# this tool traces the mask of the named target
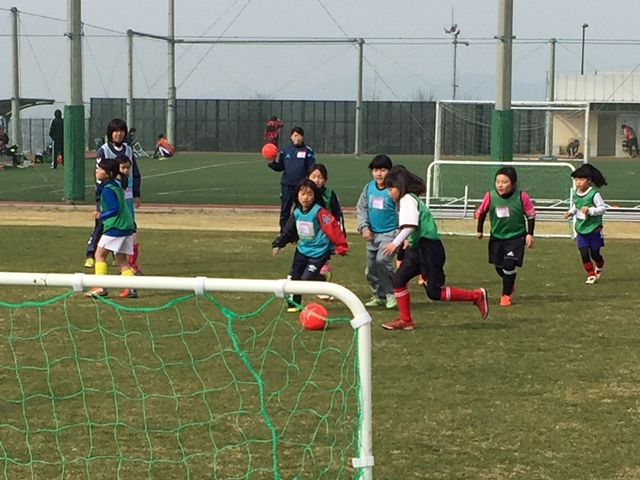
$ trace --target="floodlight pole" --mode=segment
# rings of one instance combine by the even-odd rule
[[[584,66],[585,46],[585,34],[586,28],[590,27],[587,23],[583,23],[582,25],[582,29],[581,50],[581,70],[580,75],[584,75]]]
[[[453,40],[453,76],[452,89],[453,87],[452,95],[452,99],[455,100],[457,99],[457,90],[458,86],[457,81],[457,48],[459,44],[462,44],[469,47],[469,42],[465,41],[459,41],[458,38],[460,32],[458,31],[453,34],[454,39]]]
[[[131,128],[133,124],[133,49],[134,35],[131,29],[127,31],[128,41],[128,87],[127,91],[126,112],[126,121],[128,128]]]
[[[355,145],[354,152],[356,156],[360,156],[361,152],[362,119],[362,109],[363,87],[363,55],[364,39],[360,38],[357,41],[359,54],[358,61],[358,79],[355,118]]]
[[[168,41],[168,94],[166,122],[166,132],[165,136],[169,142],[175,146],[175,120],[176,98],[175,73],[175,0],[169,0]]]
[[[13,58],[12,67],[12,84],[11,115],[11,139],[14,145],[22,146],[20,107],[20,74],[19,51],[18,9],[15,7],[11,7],[12,21],[12,54]]]
[[[547,102],[551,102],[555,101],[555,74],[556,46],[557,40],[553,37],[550,41],[550,54],[547,91]],[[551,111],[547,111],[546,114],[545,137],[545,156],[549,157],[553,155],[553,116]]]
[[[512,90],[512,62],[513,32],[513,0],[499,0],[498,33],[496,37],[497,41],[497,63],[495,108],[492,115],[491,146],[491,160],[511,161],[513,157],[514,123],[514,116],[511,108]]]
[[[84,200],[85,196],[85,150],[86,146],[85,131],[85,115],[83,99],[83,72],[82,51],[83,31],[81,10],[82,0],[68,0],[67,24],[69,43],[69,90],[68,101],[64,108],[64,198],[69,201]]]

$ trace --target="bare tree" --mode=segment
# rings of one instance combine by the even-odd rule
[[[374,76],[374,77],[372,82],[367,84],[366,100],[375,102],[380,101],[381,95],[379,90],[378,79],[378,75]]]
[[[254,92],[252,96],[251,94],[250,100],[265,100],[269,101],[270,100],[274,100],[274,96],[272,95],[267,94],[259,92]]]
[[[433,92],[419,88],[413,92],[412,97],[412,101],[419,102],[430,102],[435,101],[435,96]]]

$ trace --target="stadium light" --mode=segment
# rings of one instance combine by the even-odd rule
[[[582,30],[581,51],[581,70],[580,74],[584,76],[584,64],[585,44],[585,30],[590,26],[586,23],[582,23]]]
[[[453,62],[452,99],[456,101],[457,95],[457,50],[458,44],[462,44],[466,46],[470,46],[468,41],[459,41],[458,37],[460,33],[460,30],[457,24],[453,24],[450,28],[444,28],[445,34],[451,34],[453,37]]]

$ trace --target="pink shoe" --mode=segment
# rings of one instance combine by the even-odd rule
[[[332,272],[332,268],[329,262],[326,262],[321,269],[319,273],[321,274],[319,275],[324,275],[328,272]]]
[[[390,330],[413,330],[415,326],[413,320],[404,320],[399,318],[393,321],[381,325],[383,329]]]
[[[482,319],[487,319],[489,312],[489,307],[488,303],[486,290],[483,288],[481,288],[475,291],[478,293],[478,298],[474,302],[479,311],[480,315]]]

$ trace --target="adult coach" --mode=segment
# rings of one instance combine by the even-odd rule
[[[297,126],[292,128],[291,133],[291,139],[292,143],[280,151],[279,155],[275,160],[268,163],[269,168],[278,172],[282,172],[281,182],[281,196],[280,231],[282,231],[290,216],[293,204],[293,195],[296,187],[308,174],[312,166],[315,165],[315,159],[314,152],[304,142],[304,132],[302,128]]]

